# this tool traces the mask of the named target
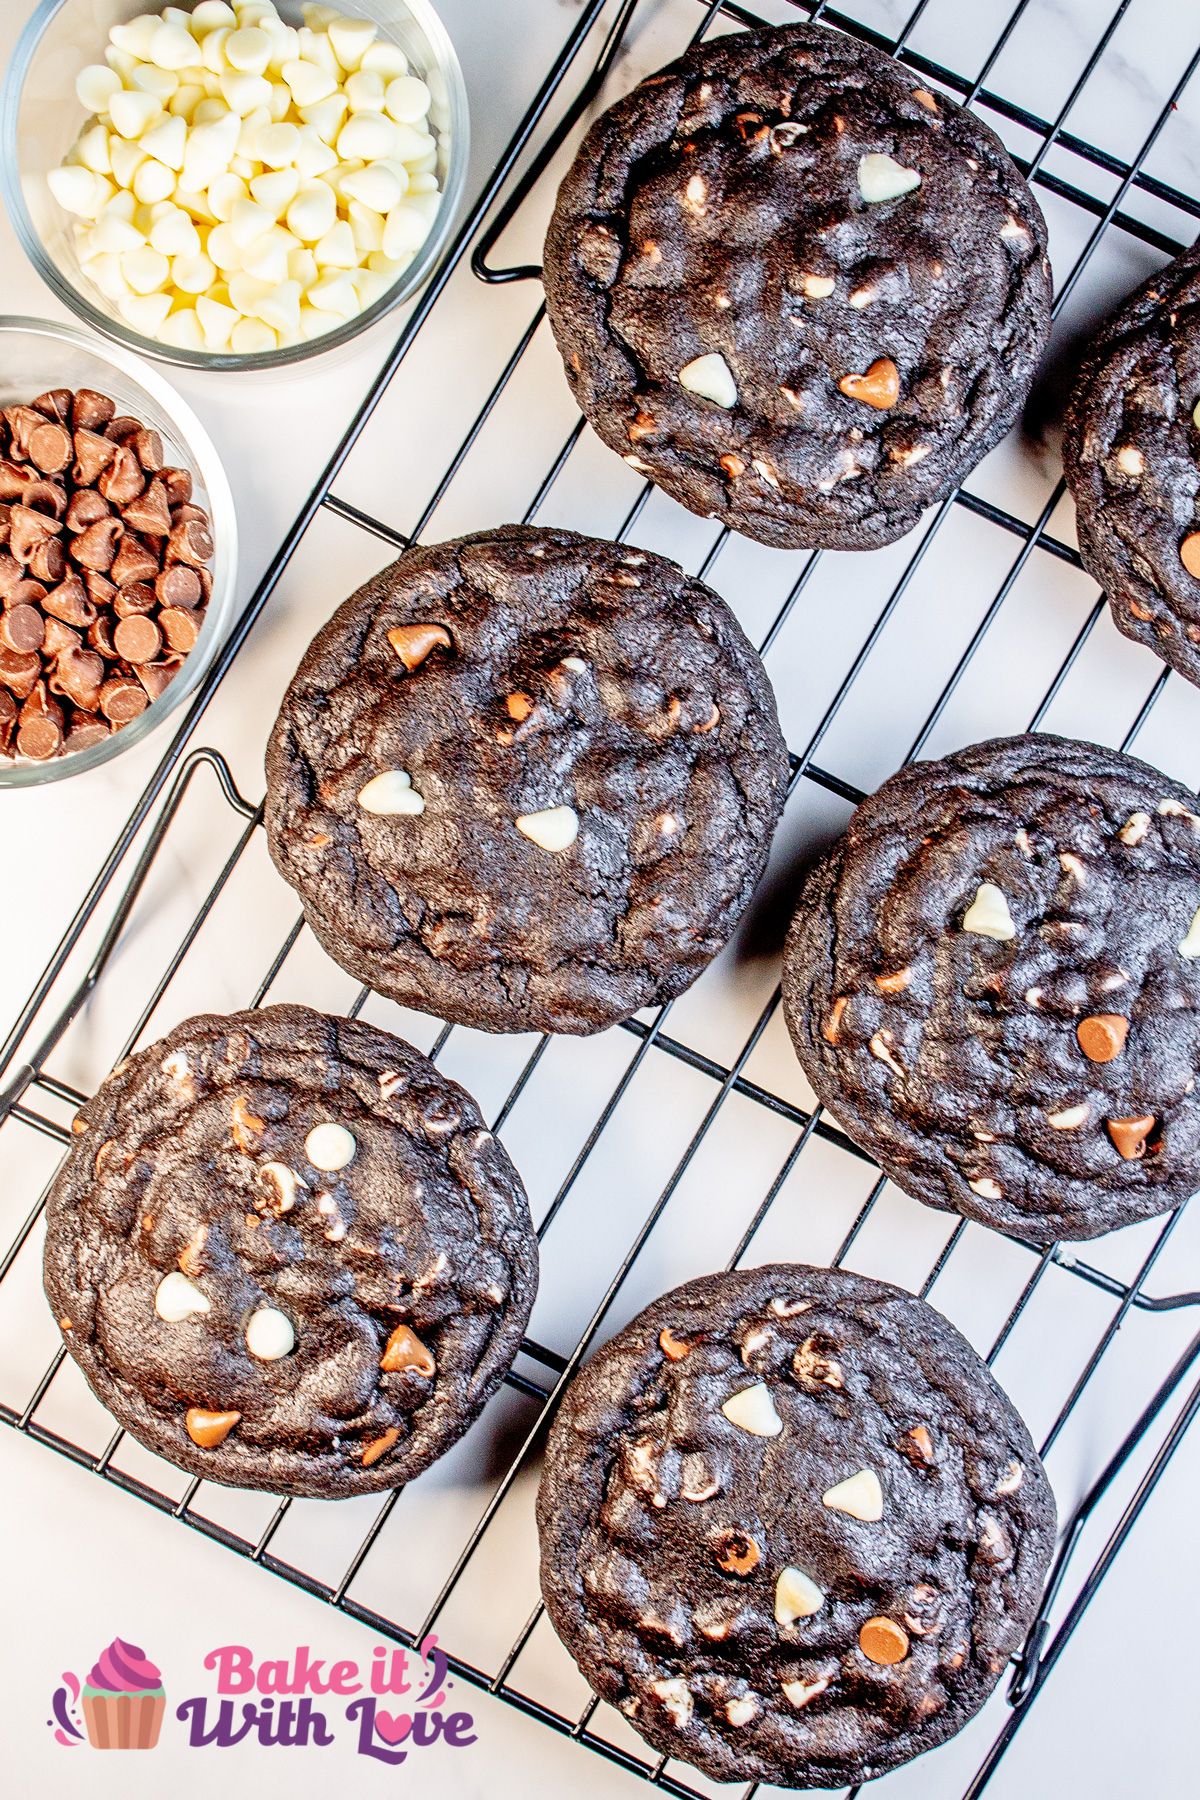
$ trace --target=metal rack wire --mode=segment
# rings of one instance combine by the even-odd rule
[[[262,806],[243,796],[221,751],[195,743],[197,724],[321,508],[399,549],[420,540],[543,326],[540,300],[410,532],[401,532],[333,492],[347,460],[457,269],[466,262],[487,287],[538,282],[536,265],[495,266],[497,247],[608,78],[643,0],[587,0],[511,141],[306,502],[98,873],[69,928],[0,1048],[0,1132],[32,1131],[63,1145],[71,1135],[62,1118],[86,1097],[50,1067],[57,1049],[106,976],[159,858],[199,782],[211,780],[237,827],[227,858],[161,970],[127,1038],[136,1046],[260,831]],[[113,1463],[124,1434],[116,1431],[98,1455],[38,1418],[66,1355],[60,1348],[27,1394],[0,1397],[0,1420],[400,1643],[419,1643],[437,1625],[510,1496],[536,1456],[560,1394],[600,1333],[635,1263],[732,1097],[782,1122],[791,1136],[786,1154],[728,1254],[729,1267],[744,1259],[808,1146],[818,1141],[867,1166],[870,1162],[819,1107],[805,1108],[757,1080],[750,1065],[780,1006],[776,987],[734,1057],[722,1061],[672,1032],[672,1004],[620,1028],[632,1039],[628,1061],[590,1124],[538,1225],[543,1242],[638,1075],[664,1057],[704,1078],[709,1098],[692,1135],[565,1354],[529,1337],[508,1384],[533,1404],[532,1417],[423,1617],[402,1621],[350,1592],[401,1496],[389,1494],[336,1581],[323,1578],[272,1548],[292,1503],[282,1499],[256,1539],[240,1535],[197,1508],[198,1479],[179,1498]],[[898,38],[885,39],[822,0],[786,0],[794,11],[876,41],[927,80],[1031,136],[1037,147],[1022,163],[1031,180],[1087,220],[1085,241],[1055,299],[1060,313],[1108,229],[1123,231],[1166,255],[1183,244],[1129,208],[1133,196],[1165,203],[1183,220],[1200,219],[1200,204],[1143,168],[1200,60],[1198,46],[1137,153],[1128,161],[1066,130],[1065,123],[1132,4],[1119,1],[1056,118],[1042,118],[988,86],[997,63],[1032,0],[1015,3],[981,70],[971,79],[908,47],[930,0],[917,3]],[[964,1795],[980,1794],[1118,1554],[1200,1405],[1200,1330],[1196,1332],[1096,1471],[1068,1520],[1046,1598],[1013,1671],[1008,1713]],[[791,750],[791,795],[813,789],[855,803],[862,790],[819,760],[831,728],[947,519],[959,508],[1015,543],[1012,561],[909,746],[908,757],[920,756],[1030,558],[1043,555],[1079,567],[1077,552],[1049,529],[1063,490],[1059,482],[1031,523],[975,492],[957,491],[915,533],[901,571],[807,740]],[[1152,1293],[1147,1286],[1180,1220],[1178,1212],[1158,1223],[1135,1271],[1124,1278],[1077,1251],[1009,1239],[1028,1260],[1019,1291],[987,1351],[991,1363],[1010,1342],[1052,1269],[1102,1295],[1109,1311],[1042,1443],[1043,1454],[1055,1444],[1126,1320],[1184,1313],[1200,1320],[1200,1292]],[[491,1668],[449,1651],[455,1672],[676,1796],[700,1795],[687,1770],[603,1735],[594,1699],[574,1716],[523,1686],[520,1663],[542,1616],[538,1605]],[[1075,1573],[1075,1550],[1106,1497],[1149,1440],[1159,1447],[1055,1626],[1050,1622]],[[1033,729],[1044,720],[1103,615],[1097,599],[1026,720]],[[794,559],[792,579],[759,646],[767,655],[787,628],[821,560],[816,552]],[[694,38],[716,29],[762,23],[763,11],[740,0],[695,0]],[[584,434],[580,420],[534,483],[526,518],[536,518]],[[45,1193],[37,1195],[0,1257],[0,1318],[7,1280],[37,1229]],[[850,1259],[886,1188],[876,1176],[830,1261]],[[304,929],[297,918],[246,1001],[266,1001]],[[1047,164],[1057,150],[1115,182],[1107,201]],[[492,1123],[502,1131],[548,1048],[542,1037],[512,1083]],[[927,1295],[944,1273],[969,1227],[959,1220],[942,1244],[919,1290]],[[1169,678],[1165,670],[1148,693],[1124,741],[1130,745],[1143,727]],[[619,536],[633,533],[654,491],[646,484],[626,514]],[[697,572],[710,577],[730,535],[719,531]],[[81,975],[76,952],[96,938]],[[447,1025],[432,1046],[436,1058],[451,1035]]]

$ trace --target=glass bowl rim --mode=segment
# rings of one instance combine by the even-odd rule
[[[429,232],[410,265],[372,305],[334,330],[299,344],[251,353],[192,351],[142,336],[95,305],[60,270],[44,248],[24,200],[19,149],[19,113],[26,77],[50,22],[74,0],[40,0],[19,36],[0,87],[0,193],[26,257],[61,302],[100,336],[140,356],[187,368],[226,371],[282,369],[344,346],[417,292],[436,266],[445,249],[461,205],[467,177],[470,145],[469,100],[461,65],[452,40],[430,0],[398,0],[432,45],[438,71],[446,81],[451,135],[449,162],[441,202]]]
[[[198,416],[157,369],[147,366],[137,354],[122,345],[99,341],[78,326],[26,315],[0,314],[0,347],[9,333],[18,332],[60,341],[100,363],[111,366],[144,391],[170,420],[204,489],[215,537],[220,532],[222,584],[213,590],[200,640],[176,677],[141,715],[97,744],[44,762],[0,760],[0,790],[37,786],[83,774],[119,756],[148,738],[196,689],[212,665],[234,619],[238,565],[238,528],[232,489],[216,446]]]

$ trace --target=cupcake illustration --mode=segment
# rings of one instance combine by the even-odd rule
[[[96,1749],[149,1749],[156,1745],[166,1704],[159,1669],[143,1655],[142,1650],[117,1637],[97,1658],[82,1689],[82,1705],[89,1743]]]

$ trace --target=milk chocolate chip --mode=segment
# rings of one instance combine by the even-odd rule
[[[212,589],[213,538],[208,514],[194,503],[191,473],[166,465],[161,433],[130,415],[119,415],[112,399],[94,390],[57,388],[44,391],[30,404],[0,408],[0,759],[23,755],[40,761],[94,745],[136,717],[164,692],[197,642]]]

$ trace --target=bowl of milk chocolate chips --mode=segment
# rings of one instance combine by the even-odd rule
[[[83,772],[143,740],[197,685],[227,630],[233,607],[237,530],[232,495],[215,450],[198,420],[153,370],[122,350],[100,345],[77,330],[31,319],[2,318],[0,336],[0,785],[31,785]]]

